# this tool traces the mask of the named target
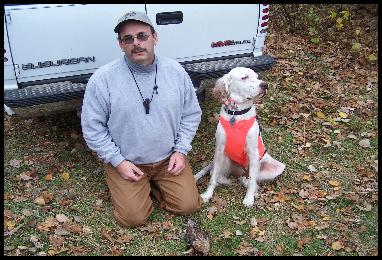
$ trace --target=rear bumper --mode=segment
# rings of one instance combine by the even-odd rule
[[[235,67],[245,67],[250,68],[257,72],[268,70],[273,66],[275,62],[274,58],[268,55],[264,55],[256,57],[253,57],[252,53],[246,54],[233,56],[229,56],[218,59],[207,60],[194,62],[192,63],[182,64],[185,69],[189,74],[191,78],[198,80],[208,79],[213,78],[218,78],[225,74]]]
[[[82,98],[85,92],[86,84],[84,83],[74,83],[76,80],[74,76],[72,81],[68,81],[67,77],[64,81],[60,82],[56,79],[51,81],[47,80],[40,83],[42,85],[29,86],[24,88],[5,91],[4,94],[4,104],[11,108],[24,107],[74,99]],[[238,67],[247,67],[252,69],[257,72],[268,70],[272,67],[275,62],[274,58],[268,55],[263,55],[254,58],[251,52],[250,54],[237,55],[198,61],[192,61],[181,63],[193,81],[198,94],[203,90],[199,88],[198,82],[205,79],[219,78],[233,68]]]

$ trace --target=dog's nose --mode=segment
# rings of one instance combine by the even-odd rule
[[[268,88],[268,84],[265,82],[261,82],[260,85],[261,88],[265,90]]]

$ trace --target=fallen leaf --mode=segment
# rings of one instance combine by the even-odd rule
[[[343,248],[343,246],[341,242],[339,241],[335,241],[337,242],[333,242],[331,247],[333,247],[331,248],[337,251]]]
[[[78,224],[74,223],[70,221],[67,221],[62,224],[63,228],[67,230],[72,233],[79,234],[83,232],[83,228]]]
[[[70,178],[70,174],[66,172],[64,172],[61,174],[61,178],[65,180],[68,180]]]
[[[318,118],[323,119],[326,117],[325,114],[320,111],[319,110],[316,114]]]
[[[54,232],[55,235],[58,236],[66,236],[70,234],[70,232],[62,227],[57,227],[57,228]]]
[[[330,219],[330,217],[329,216],[325,216],[321,219],[324,221],[329,221]]]
[[[65,222],[69,220],[70,219],[63,214],[57,214],[56,216],[56,220],[61,223]]]
[[[303,180],[310,181],[312,180],[312,176],[310,175],[304,174],[303,179]]]
[[[235,221],[235,223],[239,225],[244,225],[242,224],[246,223],[246,220],[241,220],[243,221]]]
[[[372,54],[371,53],[368,57],[368,60],[371,62],[375,62],[377,59],[376,55]]]
[[[20,168],[20,165],[21,161],[19,160],[13,159],[10,161],[10,165],[15,168]]]
[[[360,146],[365,148],[370,147],[370,143],[369,139],[362,139],[359,143]]]
[[[228,230],[223,230],[222,234],[219,236],[225,238],[229,238],[232,234],[233,233]]]
[[[45,221],[39,224],[38,223],[37,229],[42,232],[49,232],[50,230],[50,228],[54,227],[56,224],[55,219],[53,217],[49,217],[45,219]]]
[[[329,183],[330,185],[335,187],[339,186],[339,182],[336,180],[330,180]]]
[[[259,250],[258,249],[254,247],[246,241],[242,241],[239,246],[234,252],[238,254],[240,256],[248,256],[253,255],[255,256],[259,254]]]
[[[238,236],[244,235],[243,234],[240,230],[236,230],[235,234]]]
[[[317,172],[317,170],[313,165],[309,165],[308,168],[309,171],[313,172]]]
[[[297,246],[300,250],[303,249],[304,246],[309,243],[311,239],[307,237],[304,238],[297,241]]]
[[[298,224],[295,222],[288,222],[287,224],[289,228],[293,229],[297,229],[298,228]]]
[[[212,206],[207,209],[207,214],[213,216],[214,216],[214,213],[215,215],[217,211],[217,207],[216,206]]]
[[[8,230],[10,230],[14,229],[15,225],[15,222],[12,220],[7,220],[9,221],[5,221],[5,226],[6,226]]]
[[[44,198],[41,196],[37,197],[34,201],[34,203],[35,203],[41,206],[46,204]]]
[[[25,181],[31,180],[33,178],[26,172],[24,172],[19,175],[20,179],[24,180]]]
[[[82,231],[84,232],[82,233],[88,234],[92,233],[91,228],[87,226],[83,226]]]
[[[301,198],[305,198],[309,197],[309,192],[304,190],[300,190],[299,195]]]
[[[43,191],[41,194],[41,195],[43,198],[46,204],[50,203],[54,198],[54,197],[53,193],[51,193],[47,191]]]
[[[47,181],[51,181],[53,178],[53,173],[50,173],[43,178]]]
[[[110,242],[114,242],[114,239],[110,236],[109,231],[105,230],[104,229],[101,233],[101,238],[104,240],[109,240]]]
[[[346,114],[348,113],[343,112],[339,112],[340,117],[344,119],[345,117],[346,119],[348,115]]]
[[[356,205],[358,209],[360,209],[362,211],[371,211],[372,207],[369,203],[365,202],[364,205],[366,207],[362,207],[358,205]]]
[[[250,220],[250,224],[252,227],[257,226],[257,221],[255,217],[252,217]]]

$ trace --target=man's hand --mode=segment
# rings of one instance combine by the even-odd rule
[[[173,175],[178,175],[182,172],[185,167],[185,155],[181,153],[177,152],[176,152],[171,155],[168,168],[168,172]]]
[[[118,171],[123,179],[128,180],[135,181],[135,182],[140,180],[143,177],[144,173],[136,166],[132,163],[128,161],[124,160],[116,167],[117,171]]]

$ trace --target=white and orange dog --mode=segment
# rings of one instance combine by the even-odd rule
[[[242,184],[248,189],[242,204],[248,207],[252,207],[254,203],[258,188],[257,182],[268,180],[272,180],[283,172],[285,168],[284,164],[271,157],[264,147],[261,135],[261,131],[256,117],[256,113],[254,101],[258,98],[264,96],[268,85],[263,81],[259,79],[257,74],[252,69],[241,67],[236,67],[222,77],[217,80],[213,92],[214,96],[218,98],[222,101],[222,106],[220,111],[219,120],[215,136],[216,140],[216,146],[213,161],[194,176],[196,181],[211,170],[211,176],[208,188],[201,196],[202,200],[206,203],[213,195],[214,190],[218,184],[230,184],[228,177],[230,173],[237,175]]]

